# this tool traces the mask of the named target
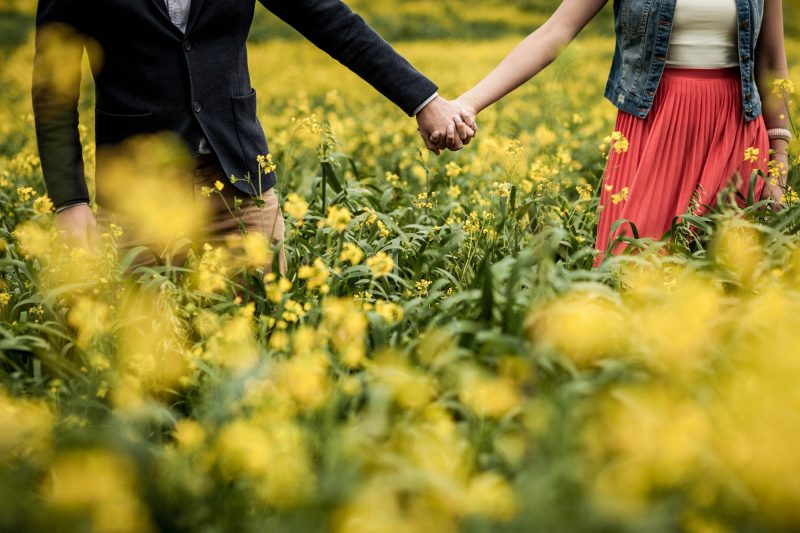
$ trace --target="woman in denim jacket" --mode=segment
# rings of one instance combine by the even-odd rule
[[[596,245],[598,265],[610,244],[617,242],[612,252],[619,253],[625,246],[615,238],[630,234],[630,224],[619,222],[621,218],[635,225],[640,237],[660,238],[669,230],[675,217],[690,210],[699,215],[715,204],[718,196],[732,181],[746,197],[753,169],[766,170],[769,157],[785,166],[776,186],[758,177],[755,198],[771,198],[780,203],[786,178],[788,144],[791,137],[784,98],[772,94],[771,85],[773,78],[788,78],[781,0],[614,0],[616,47],[605,96],[619,109],[615,128],[629,140],[629,150],[612,150],[604,174]],[[471,125],[478,113],[542,71],[605,5],[608,0],[565,0],[549,20],[514,49],[494,71],[459,99],[463,121]],[[628,193],[625,201],[610,202],[620,191]]]

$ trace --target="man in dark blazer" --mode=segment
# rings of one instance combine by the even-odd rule
[[[47,191],[56,208],[57,226],[76,244],[89,246],[97,225],[90,207],[78,129],[78,103],[81,61],[84,47],[88,53],[96,88],[96,139],[98,151],[137,135],[166,131],[176,133],[198,157],[198,165],[204,167],[204,175],[234,176],[242,179],[233,184],[243,196],[272,191],[276,178],[272,171],[260,176],[257,157],[268,153],[267,141],[256,115],[256,97],[248,72],[246,41],[254,14],[255,0],[38,0],[37,33],[32,93],[38,144]],[[416,70],[340,0],[258,0],[266,7],[316,45],[360,76],[410,116],[416,116],[421,136],[430,150],[460,149],[476,132],[461,122],[457,108],[437,95],[437,86]],[[48,49],[48,30],[54,28],[82,46],[61,46],[56,66]],[[103,206],[103,162],[97,158],[97,203]],[[456,137],[431,136],[434,132],[445,131],[455,120],[458,124]],[[274,193],[267,199],[277,205]]]

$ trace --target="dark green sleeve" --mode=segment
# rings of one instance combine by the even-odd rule
[[[340,0],[259,0],[264,6],[298,31],[311,42],[350,69],[411,116],[416,108],[432,96],[438,89],[436,85],[418,71],[373,30],[367,24],[364,20]]]

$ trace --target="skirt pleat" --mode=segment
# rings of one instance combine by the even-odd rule
[[[642,119],[622,111],[618,112],[615,129],[629,140],[629,150],[619,153],[612,148],[604,174],[600,202],[600,215],[595,248],[599,252],[595,264],[602,262],[609,244],[620,235],[633,235],[629,223],[621,223],[612,235],[611,228],[621,220],[634,224],[640,238],[661,239],[671,227],[675,218],[688,212],[701,216],[715,206],[720,192],[733,183],[746,198],[751,174],[756,168],[766,172],[769,156],[769,140],[762,116],[749,122],[745,121],[738,68],[724,69],[689,69],[667,68],[664,72],[653,106],[647,118]],[[759,150],[757,162],[745,161],[745,150],[752,147]],[[765,182],[759,178],[756,187],[756,199],[760,198]],[[618,243],[611,252],[617,254],[625,249],[625,243]]]

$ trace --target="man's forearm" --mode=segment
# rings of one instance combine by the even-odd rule
[[[79,15],[73,3],[54,0],[39,1],[37,14],[32,86],[31,90],[36,133],[42,169],[47,191],[56,208],[78,202],[88,202],[89,196],[85,181],[82,151],[78,129],[78,103],[80,87],[83,40],[77,30],[70,25],[71,18]]]

